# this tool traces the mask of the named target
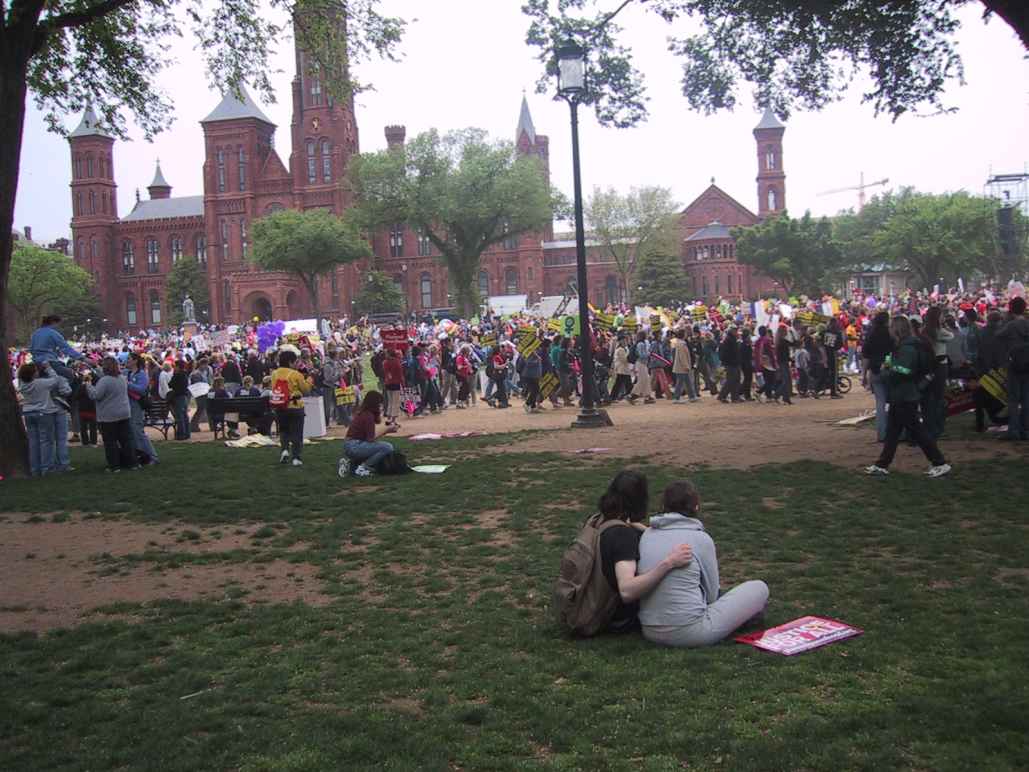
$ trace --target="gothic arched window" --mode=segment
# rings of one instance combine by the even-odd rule
[[[238,176],[239,190],[244,192],[246,183],[246,155],[244,150],[241,146],[238,150]]]
[[[480,270],[478,277],[478,283],[479,295],[483,298],[487,298],[490,294],[490,280],[489,273],[485,270]]]
[[[508,267],[505,271],[505,294],[510,295],[518,294],[519,290],[519,277],[517,269],[513,267]]]
[[[307,140],[306,144],[308,184],[313,184],[317,181],[316,172],[315,144],[314,140]]]
[[[183,249],[182,246],[182,238],[176,235],[173,235],[170,240],[170,252],[172,263],[177,263],[182,256]]]
[[[96,214],[96,197],[95,192],[91,190],[88,194],[89,208],[89,214],[91,215]]]
[[[225,192],[226,188],[225,156],[223,149],[219,148],[216,153],[217,179],[217,188],[218,192]]]
[[[320,143],[322,172],[323,182],[330,182],[332,177],[331,153],[330,155],[331,146],[329,140],[323,138]]]
[[[204,234],[197,234],[195,237],[195,249],[197,261],[201,266],[206,267],[207,262],[206,247],[206,238]]]
[[[766,169],[771,170],[776,169],[774,148],[771,144],[766,147]]]
[[[226,317],[231,313],[231,291],[229,279],[223,279],[222,286],[222,298],[224,313]]]
[[[605,300],[607,304],[612,305],[616,304],[619,300],[618,295],[617,278],[613,275],[608,275],[605,280]]]
[[[161,309],[160,296],[156,290],[151,290],[149,296],[150,313],[151,323],[155,325],[161,324]]]
[[[775,210],[778,208],[777,203],[777,196],[775,188],[769,188],[767,195],[767,208],[770,210]]]
[[[431,275],[426,272],[421,274],[420,279],[420,286],[421,306],[424,308],[430,308],[432,305],[432,282]]]
[[[159,244],[156,238],[148,237],[145,241],[145,247],[147,262],[147,271],[150,273],[157,273],[159,269]]]
[[[131,326],[137,324],[137,310],[136,299],[132,293],[128,293],[125,298],[126,308],[126,323]]]
[[[122,246],[122,252],[123,272],[128,273],[134,272],[134,251],[133,242],[130,240],[124,240]]]

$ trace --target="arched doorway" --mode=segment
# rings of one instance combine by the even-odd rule
[[[267,295],[261,292],[254,292],[247,296],[244,302],[245,316],[246,320],[252,320],[255,316],[260,321],[269,321],[273,319],[273,306],[271,301]]]

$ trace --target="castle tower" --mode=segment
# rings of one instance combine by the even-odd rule
[[[201,121],[205,138],[204,189],[204,217],[208,258],[208,277],[212,319],[216,322],[234,321],[240,318],[240,299],[234,296],[229,275],[250,269],[251,225],[258,213],[256,199],[257,175],[273,152],[275,126],[254,102],[246,91],[242,90],[239,97],[229,91],[209,115]]]
[[[93,277],[101,301],[106,309],[113,287],[115,271],[114,226],[117,220],[117,187],[114,176],[113,161],[113,138],[103,133],[97,126],[97,118],[92,108],[87,106],[79,126],[68,135],[71,156],[72,236],[73,255],[76,263]]]
[[[403,148],[406,137],[406,128],[402,125],[389,125],[385,127],[384,131],[388,149],[391,150]]]
[[[536,133],[526,97],[523,93],[518,123],[516,128],[515,141],[516,150],[520,155],[533,156],[539,159],[548,187],[550,183],[549,150],[549,137]],[[553,226],[551,222],[546,228],[543,234],[544,241],[553,241]]]
[[[167,199],[171,197],[171,192],[172,188],[167,182],[163,176],[160,165],[159,158],[156,164],[155,177],[148,187],[148,192],[151,199]]]
[[[757,146],[758,172],[756,179],[758,187],[758,215],[763,219],[776,214],[786,209],[785,174],[784,170],[782,141],[785,127],[777,118],[771,108],[766,108],[760,121],[753,131]]]

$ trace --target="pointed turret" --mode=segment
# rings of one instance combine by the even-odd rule
[[[87,105],[82,118],[78,127],[69,134],[70,138],[93,136],[101,137],[110,139],[109,135],[104,133],[98,129],[98,119],[91,105]]]
[[[758,158],[758,174],[756,179],[758,190],[758,214],[762,219],[780,212],[786,208],[786,193],[783,154],[783,138],[786,127],[767,106],[758,124],[753,130]]]
[[[527,136],[529,144],[532,145],[536,143],[536,133],[525,94],[523,92],[523,97],[521,105],[515,140],[517,145],[521,140],[523,133]]]
[[[755,130],[769,129],[783,129],[785,128],[784,124],[780,122],[775,114],[770,108],[766,107],[759,123],[755,128]]]
[[[270,125],[275,125],[261,110],[245,89],[241,87],[239,98],[231,90],[225,94],[218,106],[207,116],[200,123],[208,123],[246,118],[254,118]]]
[[[172,188],[163,176],[158,158],[154,178],[148,188],[148,192],[151,200],[160,199],[166,199],[170,198]]]

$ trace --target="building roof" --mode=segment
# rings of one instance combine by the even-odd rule
[[[164,179],[161,169],[159,159],[156,164],[155,177],[148,187],[162,187],[171,188],[170,184]]]
[[[778,119],[775,114],[771,109],[766,107],[759,123],[755,128],[755,130],[762,129],[780,129],[786,127]]]
[[[273,126],[275,125],[260,109],[245,89],[240,87],[241,98],[236,96],[232,91],[226,93],[217,107],[206,117],[200,122],[203,123],[246,118],[255,118]]]
[[[68,135],[71,139],[73,137],[96,136],[110,138],[109,135],[105,134],[97,128],[98,124],[98,120],[94,111],[91,105],[87,105],[79,125]]]
[[[202,195],[146,200],[137,202],[132,212],[122,218],[122,222],[145,221],[171,218],[194,217],[199,217],[203,215],[203,206],[204,198]]]
[[[535,144],[536,138],[536,134],[526,97],[523,95],[518,124],[516,130],[516,143],[520,138],[523,132],[527,133],[530,142]]]
[[[728,227],[717,221],[715,221],[686,238],[685,241],[694,241],[718,239],[730,239],[731,235]]]

